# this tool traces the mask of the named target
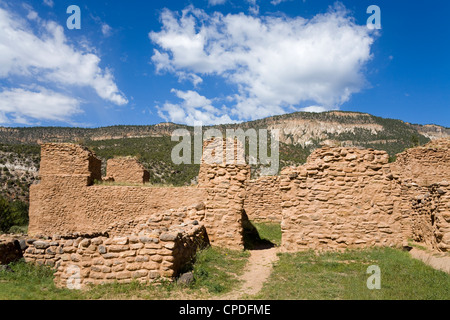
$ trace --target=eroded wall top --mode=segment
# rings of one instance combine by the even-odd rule
[[[423,146],[409,149],[402,153],[398,154],[395,163],[392,164],[392,170],[404,180],[410,180],[422,186],[427,186],[444,181],[450,182],[450,139],[437,139]]]
[[[94,179],[101,180],[101,161],[95,154],[87,148],[77,144],[61,143],[50,143],[41,145],[40,177],[53,176],[89,176],[93,182]]]
[[[110,159],[107,162],[107,179],[112,179],[116,182],[131,183],[136,183],[140,184],[149,182],[149,173],[144,167],[136,158],[132,157],[120,157],[116,158]]]

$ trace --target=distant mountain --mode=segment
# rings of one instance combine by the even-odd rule
[[[193,131],[192,127],[171,123],[162,123],[157,125],[141,126],[126,125],[96,128],[47,127],[15,128],[0,128],[0,194],[12,199],[28,200],[28,186],[36,182],[40,158],[40,148],[38,144],[46,142],[77,142],[92,148],[105,164],[107,159],[123,155],[135,155],[149,169],[152,183],[183,185],[194,182],[198,173],[198,165],[174,165],[171,160],[171,150],[178,143],[170,140],[173,130],[183,128]],[[394,160],[396,154],[410,147],[427,143],[430,139],[450,137],[450,128],[434,125],[422,125],[412,124],[399,120],[383,118],[364,113],[336,111],[319,113],[300,112],[271,117],[237,124],[221,125],[203,128],[216,128],[225,134],[225,129],[280,129],[280,168],[289,165],[297,165],[305,162],[308,155],[315,149],[322,146],[352,146],[378,149],[387,151]],[[253,170],[254,176],[258,176],[258,167]]]
[[[338,142],[342,145],[347,146],[377,147],[388,151],[392,155],[410,146],[411,139],[419,139],[419,143],[424,143],[431,139],[446,137],[450,137],[450,128],[434,125],[422,125],[412,124],[399,120],[383,118],[364,113],[336,111],[319,113],[299,112],[270,117],[259,120],[245,122],[238,124],[212,126],[219,129],[232,128],[256,128],[280,129],[281,135],[281,142],[306,147],[313,146],[317,147],[323,144],[332,144]],[[162,124],[144,126],[124,125],[96,128],[50,127],[10,128],[0,127],[0,143],[13,144],[38,144],[46,142],[77,142],[152,137],[170,136],[175,129],[183,128],[192,129],[187,126],[171,123],[160,123]]]

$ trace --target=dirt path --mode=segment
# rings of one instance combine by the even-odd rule
[[[426,251],[413,248],[410,252],[411,256],[422,261],[426,264],[436,269],[441,270],[445,272],[450,273],[450,256],[437,256],[427,252]]]
[[[238,300],[244,295],[253,295],[257,293],[262,289],[263,285],[270,275],[272,271],[273,263],[278,260],[277,253],[277,248],[273,247],[268,249],[254,250],[250,251],[250,257],[243,273],[238,279],[243,281],[243,285],[238,289],[224,296],[220,297],[221,300]]]

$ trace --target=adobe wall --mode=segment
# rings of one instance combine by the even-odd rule
[[[248,166],[236,164],[208,164],[204,162],[201,166],[199,177],[200,182],[198,187],[163,188],[132,186],[91,185],[100,171],[101,163],[91,151],[76,145],[47,144],[42,146],[41,183],[30,188],[30,219],[29,234],[33,236],[46,236],[58,234],[88,233],[103,232],[113,225],[139,217],[163,213],[167,210],[195,206],[203,201],[203,212],[198,216],[207,228],[212,245],[238,249],[243,249],[242,223],[245,192],[245,181],[249,178],[250,170]],[[88,169],[93,167],[99,170],[94,173]],[[141,167],[136,167],[134,171],[141,172]],[[211,141],[204,144],[211,147]],[[73,167],[82,169],[74,171]]]
[[[136,158],[132,157],[119,157],[117,158],[109,159],[107,162],[107,166],[106,170],[107,180],[112,180],[116,182],[143,184],[148,183],[150,178],[149,172],[143,166]]]
[[[60,177],[53,177],[51,183],[43,179],[40,184],[33,187],[30,193],[30,218],[29,235],[46,235],[76,233],[88,233],[104,231],[111,224],[145,215],[151,215],[172,208],[177,208],[196,204],[208,197],[206,190],[193,187],[165,188],[122,186],[104,186],[98,185],[90,186],[74,184],[72,178]]]
[[[76,144],[62,143],[58,144],[50,143],[41,145],[41,156],[40,169],[39,173],[41,178],[56,176],[64,176],[79,177],[81,182],[82,181],[86,180],[86,184],[90,185],[96,180],[101,180],[101,160],[97,158],[95,154],[87,148]]]
[[[448,192],[450,177],[450,139],[440,139],[420,147],[409,149],[397,156],[396,162],[388,164],[388,155],[383,151],[377,151],[372,149],[362,150],[354,148],[323,148],[312,153],[305,165],[283,170],[280,180],[280,189],[282,193],[282,249],[288,251],[294,251],[310,249],[321,250],[338,250],[346,248],[360,248],[370,246],[400,246],[410,239],[423,242],[436,250],[448,251],[450,236],[450,196]]]
[[[250,221],[265,222],[281,222],[281,207],[280,178],[279,176],[266,176],[256,179],[246,181],[246,197],[244,203],[244,209]]]
[[[164,188],[124,186],[92,185],[94,179],[98,179],[100,173],[101,161],[94,154],[85,148],[70,144],[46,144],[42,146],[40,184],[30,186],[30,217],[29,234],[33,236],[40,235],[50,236],[55,234],[84,233],[102,232],[112,224],[139,216],[155,214],[167,209],[193,205],[207,198],[206,190],[194,187]]]
[[[295,168],[288,168],[282,171],[280,185],[282,204],[282,247],[283,251],[322,250],[340,250],[348,248],[361,248],[375,246],[401,246],[406,237],[401,215],[397,209],[402,201],[401,189],[391,173],[388,161],[389,155],[385,152],[371,149],[363,150],[355,148],[322,148],[313,152],[305,165]]]

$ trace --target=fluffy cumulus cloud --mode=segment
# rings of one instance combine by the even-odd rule
[[[119,91],[111,71],[100,67],[100,58],[85,47],[82,49],[78,49],[68,43],[65,37],[63,27],[51,21],[43,21],[31,10],[27,18],[34,21],[36,32],[31,28],[27,20],[18,17],[0,7],[0,62],[0,79],[20,78],[33,83],[43,83],[46,87],[51,86],[62,88],[67,88],[75,86],[92,88],[103,99],[118,105],[123,105],[128,102],[125,96]],[[49,90],[30,91],[21,89],[11,89],[11,84],[8,88],[4,88],[0,95],[0,110],[3,114],[2,119],[5,120],[5,114],[13,114],[15,119],[24,118],[62,120],[67,119],[71,115],[79,112],[79,100],[69,97],[64,97],[59,93]],[[27,108],[23,103],[34,97],[36,101]],[[47,1],[50,6],[52,1]],[[60,105],[55,103],[60,101]]]
[[[158,107],[158,115],[167,121],[171,121],[177,123],[186,123],[190,125],[195,125],[196,123],[209,124],[217,124],[230,123],[234,122],[230,118],[223,110],[218,109],[212,105],[212,101],[195,91],[187,90],[189,91],[184,91],[173,89],[171,90],[182,102],[178,104],[174,104],[166,102],[162,107]]]
[[[191,6],[179,13],[166,10],[161,13],[162,29],[158,32],[150,32],[149,37],[157,46],[151,59],[159,72],[193,74],[203,78],[217,76],[233,87],[234,93],[228,96],[231,106],[226,110],[233,119],[246,120],[283,113],[287,110],[300,110],[305,107],[321,105],[320,110],[335,109],[348,100],[352,94],[361,90],[366,84],[363,72],[365,64],[372,58],[370,50],[375,35],[365,26],[357,25],[343,6],[336,5],[327,12],[317,15],[310,19],[238,14],[223,15],[217,12],[210,14]],[[183,109],[184,105],[179,105],[179,109],[188,114],[189,110]],[[315,107],[308,110],[319,110]]]
[[[20,88],[15,88],[0,92],[0,122],[5,123],[11,122],[23,124],[29,124],[28,118],[56,121],[70,122],[71,116],[81,112],[80,106],[80,101],[76,99],[44,88],[40,88],[36,90],[32,90]],[[6,115],[8,114],[11,120]]]

